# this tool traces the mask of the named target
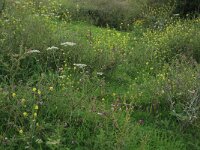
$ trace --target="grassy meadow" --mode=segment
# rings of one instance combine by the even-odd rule
[[[200,149],[200,41],[200,19],[198,10],[186,14],[180,9],[184,7],[180,0],[175,1],[165,0],[160,1],[152,0],[59,0],[0,0],[0,149],[11,149],[66,150],[156,150],[175,150]]]

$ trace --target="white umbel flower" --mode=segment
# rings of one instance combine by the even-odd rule
[[[97,72],[97,76],[98,75],[102,76],[103,74],[103,72]]]
[[[75,46],[76,44],[77,43],[69,42],[65,42],[60,44],[62,45],[60,46]]]
[[[48,47],[47,50],[47,51],[50,50],[58,50],[60,48],[53,46],[52,47]]]
[[[26,52],[27,54],[36,53],[40,53],[40,51],[38,50],[28,50],[30,51]]]
[[[83,68],[87,66],[86,64],[72,64],[75,66],[79,68]]]

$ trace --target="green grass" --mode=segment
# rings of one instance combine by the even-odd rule
[[[71,12],[66,13],[64,20],[58,12],[68,4],[60,3],[52,0],[48,1],[44,0],[41,4],[27,0],[19,2],[7,1],[6,7],[0,15],[0,124],[0,149],[97,149],[152,150],[156,149],[163,150],[200,149],[199,121],[200,113],[199,108],[200,88],[199,71],[200,73],[199,56],[200,18],[189,19],[171,18],[166,10],[153,8],[152,12],[162,11],[161,16],[158,15],[154,21],[148,18],[136,18],[130,29],[126,32],[107,27],[101,28],[84,21],[74,21]],[[164,24],[156,24],[163,18],[168,18]]]

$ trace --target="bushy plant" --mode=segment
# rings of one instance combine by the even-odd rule
[[[63,10],[60,11],[62,15],[66,12],[66,8],[68,10],[74,20],[87,20],[92,23],[99,26],[104,26],[104,27],[108,26],[113,27],[119,29],[127,29],[131,26],[134,21],[134,19],[141,16],[142,14],[143,9],[144,9],[147,2],[148,1],[131,1],[125,0],[127,1],[115,0],[110,1],[100,0],[96,1],[98,0],[93,1],[89,0],[82,2],[76,2],[72,1],[68,2],[63,1]]]
[[[181,121],[181,125],[184,127],[190,124],[195,124],[196,121],[199,120],[199,116],[200,112],[199,107],[200,109],[199,102],[200,98],[199,91],[200,84],[199,73],[199,65],[192,61],[188,61],[184,56],[180,61],[174,61],[169,69],[169,70],[165,87],[166,96],[169,97],[166,99],[170,102],[170,106],[171,114]]]

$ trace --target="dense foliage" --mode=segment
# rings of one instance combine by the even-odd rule
[[[193,1],[186,7],[187,1],[178,1],[136,0],[109,0],[87,0],[83,1],[61,0],[8,0],[0,6],[0,130],[0,149],[121,149],[173,149],[200,149],[200,137],[199,132],[200,112],[200,20],[198,13],[197,1]],[[190,16],[185,15],[190,12]]]

